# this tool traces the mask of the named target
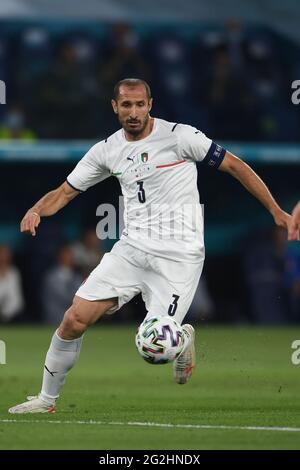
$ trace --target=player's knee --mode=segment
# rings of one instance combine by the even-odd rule
[[[72,338],[77,338],[81,336],[85,332],[88,327],[88,322],[84,319],[76,305],[77,304],[73,304],[70,308],[65,314],[63,321],[59,329],[59,331],[62,335],[63,338],[69,337]]]

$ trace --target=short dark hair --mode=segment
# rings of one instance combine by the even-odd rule
[[[113,92],[113,96],[114,100],[117,100],[119,96],[120,88],[123,85],[131,87],[135,87],[139,85],[143,85],[145,87],[148,98],[149,99],[151,99],[151,91],[150,87],[147,82],[141,79],[135,78],[127,78],[119,81],[115,86]]]

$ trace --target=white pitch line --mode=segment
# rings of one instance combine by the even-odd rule
[[[89,420],[89,421],[53,420],[42,420],[10,419],[0,419],[0,423],[8,423],[49,424],[61,424],[98,425],[106,426],[104,425],[117,426],[128,426],[151,427],[190,429],[203,429],[226,430],[238,430],[261,431],[293,432],[300,432],[300,428],[296,427],[277,427],[255,426],[242,426],[222,425],[188,424],[155,423],[151,422],[108,422]]]

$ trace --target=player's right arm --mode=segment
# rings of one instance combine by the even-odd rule
[[[41,217],[45,217],[50,216],[56,214],[59,210],[65,206],[81,192],[76,190],[72,187],[66,182],[65,182],[56,189],[47,193],[31,208],[27,212],[23,218],[21,222],[20,227],[21,232],[29,233],[33,236],[37,235],[36,234],[36,229],[40,223]]]
[[[36,235],[36,229],[40,223],[41,217],[53,215],[66,205],[79,194],[85,191],[90,187],[102,181],[110,176],[110,172],[105,163],[105,154],[106,142],[102,141],[94,145],[84,156],[68,176],[66,181],[56,189],[48,193],[39,200],[32,208],[28,210],[21,222],[21,232],[27,232],[34,236]]]

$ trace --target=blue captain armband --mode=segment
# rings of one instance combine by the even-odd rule
[[[224,158],[226,151],[223,147],[213,142],[212,143],[207,154],[201,163],[203,163],[211,167],[218,168],[222,162]]]

